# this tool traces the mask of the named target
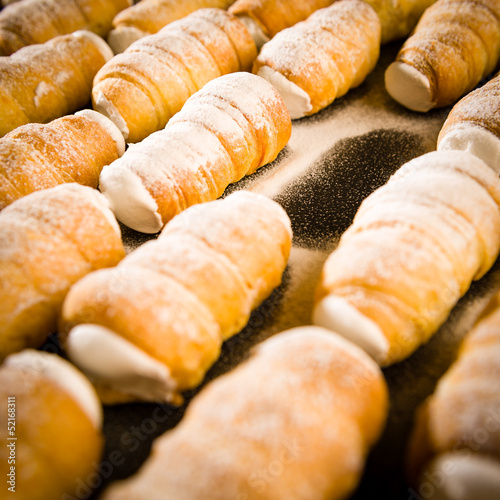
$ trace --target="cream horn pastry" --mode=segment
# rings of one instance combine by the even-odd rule
[[[500,498],[500,396],[498,390],[500,382],[500,308],[497,294],[492,308],[465,337],[455,361],[439,381],[433,394],[424,401],[419,408],[407,451],[407,465],[410,479],[417,490],[425,490],[423,483],[435,478],[432,498],[443,500],[475,499],[492,500]]]
[[[106,37],[111,29],[112,20],[118,12],[128,7],[132,4],[131,0],[23,0],[7,7],[0,12],[0,55],[7,56],[28,45],[41,44],[53,38],[80,30],[88,30],[95,33],[101,37]],[[81,59],[75,58],[76,62],[84,63]]]
[[[378,61],[380,46],[380,21],[372,7],[362,0],[339,0],[329,7],[315,12],[306,20],[280,32],[263,46],[253,66],[253,72],[271,82],[281,94],[293,119],[314,114],[327,106],[350,89],[361,84]]]
[[[209,490],[211,500],[255,499],[264,500],[278,499],[331,500],[347,498],[357,485],[369,450],[378,438],[385,424],[388,402],[386,383],[379,367],[359,348],[336,334],[320,328],[308,326],[282,332],[257,346],[249,360],[209,384],[191,402],[183,419],[177,427],[161,436],[154,442],[152,454],[135,476],[111,486],[103,495],[103,500],[157,500],[165,498],[180,500],[197,500],[205,497]]]
[[[258,46],[262,45],[281,31],[294,25],[306,19],[316,11],[330,6],[335,0],[317,0],[297,2],[290,9],[290,2],[286,0],[237,0],[228,10],[237,15],[251,30]],[[405,37],[410,33],[427,7],[437,0],[364,0],[372,6],[379,16],[381,24],[381,43],[385,43]]]
[[[106,64],[96,75],[92,92],[94,109],[106,115],[117,124],[128,142],[138,142],[157,130],[164,128],[169,119],[180,110],[188,98],[210,81],[228,73],[250,70],[256,55],[256,46],[249,31],[236,17],[221,9],[199,9],[191,14],[166,26],[156,34],[141,38]]]
[[[168,24],[184,17],[201,8],[215,8],[226,9],[232,4],[234,0],[141,0],[141,1],[117,14],[113,20],[113,28],[110,32],[107,39],[109,44],[115,53],[121,53],[130,45],[138,39],[150,34],[154,34]]]
[[[240,191],[220,200],[189,208],[174,218],[164,229],[158,239],[143,245],[129,255],[115,268],[91,273],[72,287],[63,305],[63,322],[60,332],[70,359],[88,375],[108,403],[124,400],[143,400],[179,403],[181,392],[194,387],[201,382],[207,370],[218,358],[222,342],[243,328],[251,313],[279,284],[288,259],[291,243],[291,228],[288,216],[278,204],[261,195]]]
[[[82,110],[75,114],[56,119],[48,124],[33,123],[18,127],[0,139],[0,211],[15,200],[35,191],[48,188],[64,183],[74,182],[94,188],[98,187],[99,175],[103,167],[120,157],[125,149],[125,142],[118,128],[107,118],[101,114],[91,110]]]
[[[379,16],[381,23],[381,43],[383,44],[406,37],[414,28],[425,10],[437,0],[365,0],[368,4],[372,6]]]
[[[113,55],[111,50],[105,41],[90,31],[78,31],[71,34],[57,37],[43,44],[31,45],[20,50],[9,57],[0,57],[0,129],[0,137],[19,126],[33,122],[44,123],[74,112],[88,104],[91,98],[92,81],[97,72]]]
[[[500,90],[500,76],[498,75],[478,89],[470,93],[460,100],[452,109],[443,125],[438,137],[437,146],[438,150],[466,150],[485,161],[495,172],[500,173],[500,102],[498,98]]]
[[[19,353],[8,356],[0,367],[0,410],[2,414],[2,425],[0,429],[0,467],[4,480],[3,488],[7,493],[2,498],[12,497],[21,500],[41,500],[66,498],[70,495],[75,495],[81,482],[94,479],[103,448],[102,423],[102,408],[96,393],[89,381],[71,364],[59,356],[31,349],[27,349]]]
[[[480,81],[494,70],[500,58],[500,3],[494,0],[439,0],[426,10],[416,27],[414,32],[403,45],[395,61],[386,69],[385,79],[386,89],[394,99],[411,110],[425,112],[433,108],[446,106],[454,103],[465,94],[473,89]]]
[[[314,12],[320,9],[330,6],[335,0],[304,0],[300,2],[296,2],[291,6],[289,0],[236,0],[229,9],[230,12],[238,16],[249,28],[254,34],[257,39],[265,42],[274,37],[277,33],[298,23],[306,19]]]
[[[38,347],[44,342],[49,334],[55,332],[63,300],[70,286],[83,276],[93,270],[116,265],[125,255],[118,224],[107,205],[107,200],[96,189],[71,183],[35,192],[15,201],[0,212],[0,231],[2,242],[0,246],[0,360],[10,353],[18,351],[26,347]]]
[[[495,262],[500,246],[500,179],[482,160],[465,151],[443,151],[426,154],[407,163],[385,185],[374,192],[363,201],[352,224],[342,236],[338,247],[326,260],[317,292],[313,323],[336,330],[361,346],[381,364],[385,366],[404,359],[431,337],[445,320],[458,300],[468,289],[472,281],[481,278]]]
[[[174,216],[189,206],[216,199],[222,195],[227,186],[275,159],[286,144],[291,134],[291,120],[285,105],[278,92],[265,80],[249,73],[239,72],[220,77],[209,83],[191,97],[164,129],[153,134],[140,143],[131,146],[122,157],[104,168],[100,177],[100,189],[109,199],[113,210],[119,221],[136,230],[147,233],[156,233]]]

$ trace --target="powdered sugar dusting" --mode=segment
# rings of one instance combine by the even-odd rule
[[[120,168],[127,168],[138,176],[157,204],[164,224],[179,212],[192,205],[216,199],[222,195],[226,187],[248,173],[276,158],[288,139],[291,127],[291,122],[282,99],[270,84],[260,77],[247,73],[235,73],[215,79],[190,98],[185,106],[163,130],[154,133],[141,142],[130,147],[120,159],[113,163],[112,168],[117,176]],[[121,195],[107,190],[114,206],[128,204],[132,207],[137,203],[136,199],[113,201],[113,197]]]
[[[359,85],[374,67],[378,58],[380,42],[380,21],[373,9],[364,2],[356,0],[342,0],[325,9],[315,12],[307,20],[280,32],[269,42],[263,46],[254,66],[254,72],[258,72],[262,66],[267,66],[278,72],[308,94],[311,100],[312,108],[307,114],[313,114],[330,104],[334,99],[343,95],[352,87]]]
[[[251,316],[246,329],[223,344],[221,356],[205,379],[210,380],[233,368],[246,357],[251,346],[286,328],[309,324],[314,292],[324,260],[337,243],[341,234],[350,224],[358,206],[369,193],[387,181],[390,175],[408,160],[435,148],[437,135],[449,109],[433,111],[425,116],[407,111],[392,101],[383,88],[383,71],[394,59],[398,47],[391,45],[383,48],[382,58],[364,83],[313,117],[294,121],[293,133],[288,145],[273,163],[227,189],[225,194],[242,189],[254,190],[278,200],[286,209],[292,221],[294,232],[294,245],[282,285]],[[484,303],[498,284],[499,274],[497,266],[479,282],[473,284],[465,298],[460,301],[438,333],[411,357],[383,370],[391,391],[391,405],[387,430],[378,446],[373,449],[358,490],[352,497],[358,499],[373,498],[375,494],[383,498],[408,496],[408,487],[401,470],[404,454],[404,448],[417,404],[432,390],[436,381],[454,357],[458,341],[474,321]],[[186,407],[176,408],[169,405],[128,405],[116,407],[106,407],[108,449],[119,450],[126,459],[122,465],[117,466],[107,482],[130,475],[135,472],[149,452],[152,439],[164,431],[178,425]],[[199,447],[203,451],[198,470],[206,470],[205,458],[216,464],[232,464],[230,453],[213,460],[205,454],[213,432],[199,437]],[[123,227],[128,248],[136,247],[148,238]],[[143,425],[145,430],[137,451],[131,452],[132,433]],[[142,485],[137,495],[153,494],[156,484],[151,480],[147,485]],[[226,485],[225,469],[214,466],[212,471]],[[236,389],[220,404],[221,412],[233,396],[239,398],[240,389]],[[249,474],[266,470],[273,460],[269,457],[260,468],[249,470]],[[233,120],[243,120],[241,113],[231,106]],[[320,426],[327,434],[332,425],[331,414],[328,421]],[[174,448],[170,467],[174,467],[180,456]],[[292,445],[299,434],[292,432],[285,444]],[[176,480],[182,486],[183,461]],[[156,477],[162,477],[166,465],[160,464]],[[133,291],[135,283],[132,276],[126,284]],[[242,444],[240,457],[248,457],[248,452]],[[192,483],[193,474],[187,474],[185,485]],[[311,498],[312,486],[302,497]],[[277,458],[287,448],[278,448]],[[465,231],[467,238],[473,237],[473,232]],[[359,295],[353,288],[349,297]],[[251,499],[255,491],[251,488],[248,493]]]
[[[148,488],[153,480],[156,488],[176,498],[181,491],[197,498],[221,476],[225,478],[217,489],[227,499],[246,491],[250,493],[255,489],[250,480],[259,469],[267,467],[279,457],[288,457],[279,474],[266,485],[266,492],[276,498],[281,494],[306,499],[331,491],[338,486],[337,481],[348,476],[354,479],[341,489],[349,492],[360,473],[367,448],[380,432],[386,415],[387,396],[382,376],[377,367],[361,352],[321,329],[310,327],[286,332],[262,345],[251,359],[229,375],[219,379],[208,387],[192,403],[180,426],[172,433],[165,435],[156,442],[154,457],[131,483],[114,489],[117,496],[124,487],[131,491]],[[212,449],[212,459],[200,468],[207,449]],[[193,473],[197,471],[197,482],[186,481]],[[360,398],[352,398],[353,390],[359,391]],[[371,421],[368,426],[365,415],[368,411]],[[164,473],[157,475],[160,464]],[[311,466],[314,470],[313,475],[307,471]]]

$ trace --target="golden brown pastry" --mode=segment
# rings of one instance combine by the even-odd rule
[[[7,56],[28,45],[40,44],[58,36],[68,34],[78,30],[89,30],[102,37],[106,37],[110,30],[112,21],[116,14],[132,4],[131,0],[23,0],[7,7],[0,12],[0,56]]]
[[[2,425],[0,429],[0,470],[4,479],[2,498],[15,498],[21,500],[35,500],[62,499],[75,495],[81,486],[95,477],[103,446],[102,425],[102,408],[94,389],[85,377],[68,362],[54,354],[27,349],[20,353],[8,356],[0,368],[0,409],[2,416]]]
[[[360,85],[368,74],[375,66],[379,56],[380,46],[380,21],[374,10],[363,0],[339,0],[329,7],[316,12],[302,22],[280,32],[270,41],[263,46],[253,66],[253,72],[271,82],[281,94],[293,119],[299,118],[316,113],[346,93],[351,88]]]
[[[481,278],[494,263],[500,248],[500,179],[482,160],[464,151],[442,151],[427,154],[413,160],[402,167],[385,186],[378,189],[363,201],[349,229],[342,235],[338,248],[326,259],[317,293],[313,323],[336,330],[360,345],[382,365],[387,365],[404,359],[432,336],[447,317],[457,301],[468,289],[472,281]]]
[[[91,110],[83,110],[73,115],[69,115],[55,120],[47,124],[28,124],[19,127],[0,139],[0,211],[15,200],[34,191],[49,188],[64,183],[73,182],[97,188],[100,173],[103,167],[121,156],[125,149],[125,142],[120,132],[112,122],[101,114]]]
[[[244,25],[234,16],[221,9],[200,9],[186,17],[171,23],[154,35],[147,36],[134,43],[123,53],[116,56],[101,69],[96,76],[92,93],[94,108],[106,115],[115,122],[128,142],[138,142],[153,132],[162,129],[173,115],[178,112],[189,97],[211,80],[228,73],[249,70],[256,56],[256,47],[250,34]]]
[[[107,205],[106,199],[95,189],[77,184],[64,184],[56,187],[35,192],[17,200],[0,212],[0,232],[2,240],[0,247],[0,360],[10,353],[18,351],[26,347],[38,347],[44,342],[49,334],[56,331],[56,324],[65,294],[73,283],[92,270],[115,265],[124,255],[119,227]]]
[[[260,47],[279,32],[296,24],[306,19],[316,11],[330,6],[336,0],[312,0],[296,2],[291,6],[288,0],[237,0],[228,10],[238,16],[250,29],[258,46]],[[381,24],[381,40],[382,44],[407,36],[415,26],[425,9],[437,0],[365,0],[378,14]]]
[[[249,27],[253,32],[257,29],[260,34],[259,38],[264,42],[274,37],[277,33],[298,23],[304,20],[317,10],[327,7],[332,4],[335,0],[305,0],[291,4],[288,0],[237,0],[228,10],[242,19]]]
[[[141,142],[129,148],[122,157],[104,168],[100,177],[100,190],[109,198],[111,206],[118,220],[135,230],[147,233],[156,233],[174,216],[189,206],[216,199],[222,195],[227,186],[275,159],[286,144],[291,134],[291,120],[285,105],[277,91],[265,80],[249,73],[240,72],[223,76],[207,84],[187,101],[183,108],[167,125],[164,130],[156,132]]]
[[[9,57],[0,57],[0,137],[19,126],[32,122],[44,123],[74,112],[83,107],[90,101],[93,78],[101,67],[112,57],[112,51],[102,39],[90,31],[78,31],[71,34],[57,37],[45,43],[26,47]]]
[[[105,401],[111,403],[121,399],[180,402],[180,393],[199,384],[208,369],[218,358],[222,342],[239,331],[247,322],[251,311],[263,301],[281,281],[282,274],[286,266],[291,244],[290,222],[282,207],[266,197],[248,192],[238,191],[224,199],[190,208],[177,216],[166,226],[159,238],[140,247],[123,260],[116,268],[91,273],[72,287],[64,303],[61,333],[69,356],[98,386]]]
[[[500,3],[496,0],[439,0],[426,10],[415,29],[413,35],[404,43],[395,61],[388,67],[385,77],[387,91],[397,101],[411,110],[425,112],[433,108],[452,104],[476,86],[482,78],[491,73],[496,67],[500,57]]]
[[[409,475],[416,489],[422,493],[431,492],[430,498],[449,500],[494,500],[500,497],[500,395],[498,389],[500,382],[500,306],[498,294],[490,305],[488,312],[465,337],[457,359],[439,381],[433,394],[424,401],[419,408],[407,452]]]
[[[123,52],[130,44],[147,35],[157,33],[161,28],[174,21],[180,19],[201,8],[217,8],[226,9],[232,4],[234,0],[141,0],[140,2],[120,12],[113,20],[113,28],[108,36],[108,41],[115,54]]]
[[[478,89],[468,94],[455,105],[449,114],[439,134],[437,144],[438,150],[466,150],[479,157],[498,173],[500,173],[500,101],[498,97],[500,90],[500,76],[498,75]]]
[[[381,23],[381,43],[383,44],[406,37],[411,32],[426,9],[437,0],[365,0],[368,4],[372,6],[379,16]]]
[[[179,425],[156,440],[150,457],[136,475],[129,479],[111,486],[103,496],[103,500],[157,500],[165,498],[180,500],[196,500],[208,497],[212,500],[259,499],[333,500],[347,498],[357,485],[369,450],[379,436],[385,424],[388,402],[386,385],[380,369],[363,351],[334,333],[315,327],[301,327],[281,333],[259,345],[251,358],[231,372],[210,383],[191,403],[184,418]]]

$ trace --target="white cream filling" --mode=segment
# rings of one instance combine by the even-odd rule
[[[314,309],[313,314],[313,324],[324,327],[337,333],[348,339],[368,353],[377,363],[382,364],[385,362],[389,351],[389,345],[388,341],[376,323],[363,315],[343,298],[332,295],[328,295],[319,302]]]
[[[248,16],[238,15],[239,20],[244,24],[250,33],[256,45],[258,50],[267,42],[269,41],[269,38],[264,32],[257,22]]]
[[[292,119],[296,119],[304,117],[309,112],[313,109],[309,95],[305,91],[278,72],[267,66],[262,66],[259,70],[257,74],[273,85],[282,97],[287,107]]]
[[[492,169],[498,174],[500,174],[500,139],[495,135],[482,127],[472,124],[464,123],[454,128],[440,139],[437,150],[457,150],[466,151],[474,155],[482,160]]]
[[[149,34],[135,27],[131,26],[121,26],[117,28],[112,30],[111,30],[108,36],[107,41],[115,55],[124,52],[131,44]]]
[[[73,36],[78,37],[85,37],[91,40],[96,46],[103,56],[106,62],[107,62],[114,56],[113,52],[110,47],[105,40],[95,33],[87,30],[79,30],[72,33]]]
[[[84,109],[75,113],[76,116],[84,116],[94,121],[104,128],[109,134],[115,142],[117,148],[117,152],[120,157],[124,154],[126,145],[124,138],[122,134],[116,125],[108,118],[101,113],[93,110],[88,109]]]
[[[70,359],[88,375],[92,380],[124,393],[135,396],[142,400],[161,402],[167,402],[171,400],[177,386],[176,382],[171,376],[170,371],[167,366],[152,357],[130,342],[109,329],[101,326],[89,324],[77,325],[70,333],[67,342],[67,351]]]
[[[446,453],[433,460],[422,476],[420,487],[424,494],[424,488],[428,489],[431,495],[424,497],[436,500],[498,500],[500,496],[500,462],[489,457],[462,451]],[[429,484],[424,486],[424,482]]]
[[[129,130],[125,120],[123,118],[116,107],[106,98],[102,92],[97,92],[97,94],[94,98],[94,109],[102,114],[108,118],[115,124],[122,134],[125,141],[129,138]]]
[[[95,428],[100,430],[102,426],[103,415],[101,404],[93,387],[83,374],[76,369],[72,364],[57,355],[31,349],[27,349],[19,353],[8,356],[4,362],[5,366],[14,367],[40,377],[49,379],[55,383],[64,391],[70,395],[77,403],[92,423]]]
[[[408,64],[397,61],[391,64],[387,69],[385,73],[385,84],[387,92],[391,95],[391,97],[404,106],[413,111],[426,112],[435,107],[428,78],[426,77],[416,69]]]
[[[104,167],[101,172],[99,188],[104,195],[109,200],[111,209],[114,213],[117,219],[129,227],[140,232],[152,234],[157,233],[163,226],[160,214],[158,212],[158,205],[152,196],[147,190],[139,176],[125,167],[113,163]]]

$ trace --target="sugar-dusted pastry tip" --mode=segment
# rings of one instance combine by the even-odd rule
[[[457,150],[466,151],[481,159],[498,174],[500,174],[500,138],[495,135],[483,127],[470,123],[461,123],[454,127],[438,138],[438,150]]]
[[[113,139],[116,144],[118,156],[122,156],[124,154],[126,145],[124,138],[121,132],[115,124],[107,117],[101,113],[95,111],[90,109],[85,109],[75,113],[75,115],[80,116],[84,116],[96,122],[104,128],[110,135]]]
[[[124,52],[130,45],[144,36],[149,34],[133,26],[120,26],[120,27],[113,29],[109,34],[107,38],[108,43],[115,55]]]
[[[94,103],[94,109],[102,114],[108,118],[115,124],[122,134],[125,140],[127,140],[129,136],[129,129],[126,122],[112,102],[109,101],[102,92],[97,92],[95,96]]]
[[[392,98],[410,110],[421,112],[426,112],[435,107],[436,103],[434,101],[429,79],[415,68],[403,62],[397,61],[391,64],[387,69],[385,75],[385,83],[386,89]]]
[[[291,119],[298,119],[304,117],[312,110],[311,99],[307,93],[297,85],[289,80],[282,74],[265,65],[258,69],[257,75],[265,79],[273,85],[280,94],[288,109]]]
[[[265,195],[245,190],[239,190],[229,195],[233,201],[239,200],[240,203],[245,204],[254,204],[261,207],[265,206],[267,210],[280,220],[289,235],[290,239],[292,239],[293,235],[290,218],[285,210],[281,206]]]
[[[386,359],[389,351],[389,343],[378,325],[349,304],[345,299],[332,295],[328,295],[321,300],[316,306],[313,312],[313,323],[333,331],[341,335],[360,347],[366,352],[378,363],[382,365]]]
[[[422,478],[436,478],[432,485],[432,496],[428,497],[434,500],[460,500],[467,499],[498,500],[500,490],[500,460],[484,455],[474,454],[469,449],[446,453],[439,456],[431,462],[424,473]]]
[[[93,382],[108,389],[132,395],[141,400],[164,402],[172,402],[177,384],[171,377],[167,366],[152,357],[129,341],[109,329],[99,325],[89,324],[82,324],[75,327],[68,336],[66,349],[71,360],[87,374]]]
[[[96,190],[92,188],[88,188],[88,194],[89,200],[102,214],[109,223],[117,235],[121,238],[121,231],[117,221],[111,209],[109,200]],[[79,186],[75,184],[74,186]]]
[[[111,164],[105,167],[101,172],[99,188],[109,201],[112,210],[118,220],[132,229],[145,233],[153,234],[158,232],[163,226],[162,220],[158,210],[158,205],[144,185],[140,177],[129,169]]]
[[[78,30],[74,32],[73,31],[72,36],[79,37],[85,37],[91,40],[101,53],[106,62],[110,60],[114,56],[113,52],[110,47],[105,40],[95,33],[87,30]]]
[[[88,417],[96,429],[101,429],[103,419],[102,408],[94,389],[85,376],[70,363],[57,355],[31,349],[25,349],[19,353],[8,356],[5,360],[4,365],[8,367],[14,367],[48,379],[55,383],[75,400]]]

